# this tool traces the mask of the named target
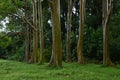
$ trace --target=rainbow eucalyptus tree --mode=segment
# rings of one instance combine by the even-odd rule
[[[84,60],[83,51],[83,30],[85,22],[85,8],[86,0],[82,0],[78,1],[80,2],[80,6],[79,10],[80,8],[79,13],[80,13],[79,18],[80,19],[79,26],[79,35],[77,47],[77,51],[78,63],[80,64],[84,64]]]
[[[53,37],[52,42],[53,40],[52,49],[53,47],[52,52],[51,59],[49,63],[50,67],[52,65],[59,67],[62,67],[62,44],[61,35],[61,31],[60,16],[60,0],[49,0],[50,7],[51,9],[52,23],[53,23],[52,30],[52,35]]]
[[[38,13],[39,19],[38,17],[39,21],[39,26],[40,40],[40,64],[44,64],[44,39],[43,26],[43,22],[42,18],[43,20],[42,15],[42,0],[38,0]]]
[[[38,37],[37,34],[37,30],[35,31],[34,29],[33,34],[33,59],[34,63],[37,63],[38,61],[38,39],[37,41]],[[36,0],[32,0],[33,10],[33,25],[36,30],[37,28],[37,9],[36,2],[37,4]]]
[[[103,30],[103,64],[105,65],[112,66],[113,64],[110,58],[109,47],[109,23],[110,19],[113,6],[112,5],[112,0],[103,0],[103,18],[102,22]]]

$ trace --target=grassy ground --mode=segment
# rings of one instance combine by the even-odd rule
[[[47,64],[43,65],[32,64],[28,64],[19,62],[3,60],[0,60],[0,80],[120,80],[120,66],[112,67],[104,67],[100,65],[92,64],[79,65],[75,63],[63,63],[64,67],[62,69],[58,68],[48,67]]]

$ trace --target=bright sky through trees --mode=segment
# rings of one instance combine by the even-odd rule
[[[5,31],[6,31],[6,24],[9,23],[9,18],[7,16],[5,19],[0,22],[1,26],[0,24],[0,32]]]

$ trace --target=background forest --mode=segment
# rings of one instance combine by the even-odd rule
[[[79,25],[80,19],[86,19],[82,22],[84,22],[83,33],[82,32],[83,38],[83,45],[82,49],[85,62],[100,63],[102,63],[103,59],[103,28],[102,23],[103,17],[102,19],[103,13],[102,0],[86,0],[85,8],[84,7],[85,11],[83,11],[84,18],[82,18],[78,15],[81,13],[79,0],[0,0],[0,58],[5,59],[21,61],[25,61],[29,63],[34,62],[41,62],[39,63],[49,62],[51,57],[51,54],[54,53],[53,47],[58,49],[57,43],[58,44],[62,46],[62,50],[55,50],[59,52],[62,51],[62,60],[67,62],[74,61],[72,62],[77,62],[77,47],[79,36]],[[120,0],[113,0],[113,2],[112,15],[110,16],[109,27],[109,40],[110,38],[109,46],[109,50],[111,61],[115,64],[116,64],[120,63],[120,10]],[[58,10],[60,5],[59,17],[57,17],[57,11],[56,13],[57,8],[56,5],[58,5]],[[53,39],[53,33],[60,37],[57,37],[59,38]],[[53,28],[54,25],[57,25],[61,27],[56,27],[57,29]],[[56,45],[52,42],[57,39],[56,43]],[[57,41],[62,40],[62,43],[57,42]],[[59,22],[55,24],[56,19]],[[57,1],[61,2],[57,4]],[[35,44],[35,41],[37,41],[37,44]],[[108,0],[109,2],[112,0]],[[42,61],[39,59],[43,59]],[[60,31],[60,34],[56,34],[59,33]],[[37,47],[34,46],[36,45]]]

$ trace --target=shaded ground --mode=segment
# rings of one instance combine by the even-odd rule
[[[19,62],[3,60],[0,60],[0,80],[120,80],[120,66],[112,67],[104,67],[100,65],[92,64],[81,65],[74,63],[63,63],[64,67],[62,69],[58,68],[48,67],[47,64],[43,65],[33,64],[28,64]]]

